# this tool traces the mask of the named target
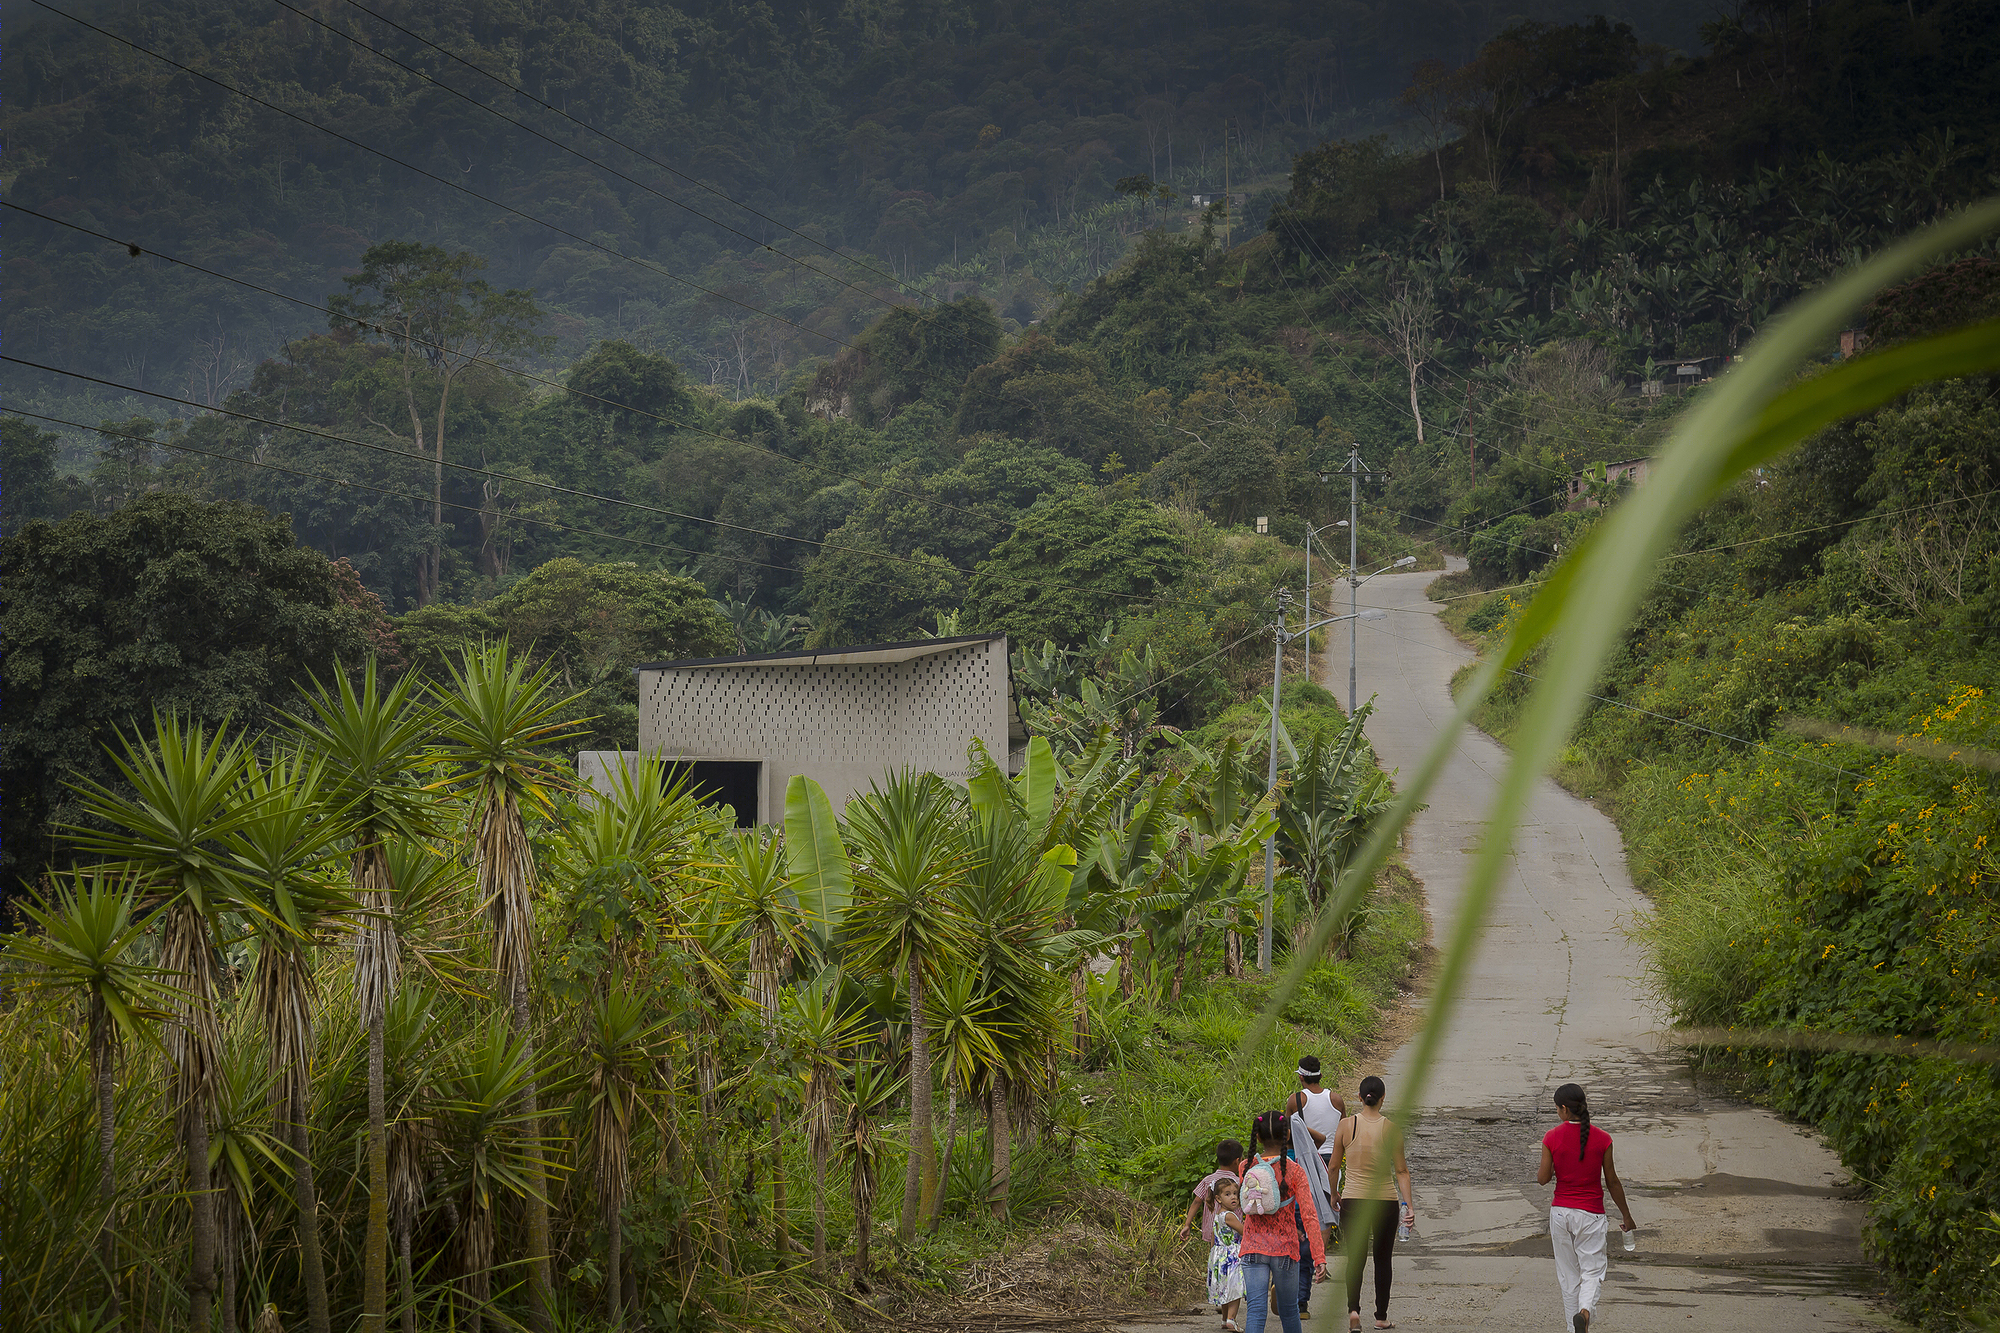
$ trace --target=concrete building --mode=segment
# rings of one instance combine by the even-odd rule
[[[1012,701],[1006,637],[983,634],[814,651],[663,662],[638,667],[640,751],[686,767],[693,782],[712,800],[735,806],[739,825],[778,822],[790,776],[802,774],[819,782],[837,809],[892,770],[908,766],[962,781],[968,776],[967,749],[975,736],[1010,771],[1026,738]],[[621,761],[622,752],[585,752],[578,757],[580,779],[597,783]]]
[[[1611,483],[1626,482],[1635,487],[1643,482],[1650,473],[1651,457],[1604,463],[1606,481]],[[1596,501],[1591,497],[1590,486],[1596,472],[1594,467],[1574,473],[1569,485],[1567,508],[1572,511],[1596,507]]]

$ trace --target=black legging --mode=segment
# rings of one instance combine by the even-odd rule
[[[1340,1223],[1343,1243],[1341,1261],[1346,1268],[1348,1311],[1358,1313],[1360,1308],[1361,1264],[1351,1258],[1358,1252],[1373,1251],[1376,1306],[1375,1317],[1378,1322],[1386,1322],[1392,1282],[1391,1259],[1396,1238],[1395,1201],[1344,1199],[1340,1201]]]

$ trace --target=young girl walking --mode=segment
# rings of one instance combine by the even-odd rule
[[[1213,1193],[1216,1209],[1212,1216],[1213,1241],[1209,1256],[1207,1274],[1209,1302],[1221,1310],[1224,1330],[1235,1333],[1242,1328],[1245,1283],[1241,1262],[1242,1217],[1239,1211],[1240,1189],[1234,1180],[1225,1179],[1216,1183]]]
[[[1557,1182],[1550,1213],[1549,1230],[1567,1319],[1574,1333],[1586,1333],[1598,1304],[1606,1267],[1607,1222],[1603,1200],[1607,1188],[1621,1212],[1623,1232],[1636,1228],[1620,1180],[1614,1168],[1612,1139],[1604,1130],[1592,1128],[1585,1090],[1572,1082],[1557,1088],[1553,1099],[1562,1121],[1543,1137],[1538,1183]]]
[[[1396,1205],[1400,1200],[1402,1224],[1414,1225],[1414,1196],[1403,1143],[1396,1126],[1381,1111],[1387,1087],[1379,1077],[1371,1075],[1359,1082],[1360,1110],[1341,1121],[1334,1139],[1333,1166],[1341,1175],[1339,1204],[1350,1331],[1361,1328],[1360,1303],[1363,1263],[1372,1256],[1374,1267],[1374,1325],[1378,1330],[1395,1328],[1387,1316],[1392,1285],[1392,1257],[1397,1235]]]
[[[1275,1313],[1284,1333],[1302,1333],[1299,1315],[1300,1293],[1326,1277],[1324,1242],[1317,1224],[1303,1227],[1310,1254],[1310,1271],[1300,1271],[1300,1207],[1311,1208],[1310,1185],[1304,1169],[1291,1158],[1291,1133],[1288,1115],[1272,1110],[1254,1118],[1252,1140],[1258,1148],[1245,1173],[1245,1195],[1250,1195],[1260,1166],[1267,1166],[1275,1181],[1275,1211],[1262,1213],[1248,1211],[1254,1200],[1245,1198],[1241,1252],[1246,1308],[1245,1333],[1265,1333],[1268,1316]]]

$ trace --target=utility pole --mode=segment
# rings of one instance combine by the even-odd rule
[[[1363,580],[1358,574],[1359,480],[1376,479],[1388,474],[1370,471],[1360,457],[1358,443],[1350,445],[1350,452],[1343,470],[1350,479],[1350,513],[1349,517],[1350,555],[1348,570],[1350,589],[1350,614],[1346,618],[1350,625],[1350,655],[1348,711],[1350,718],[1358,705],[1357,684],[1358,631],[1357,624],[1358,587]]]
[[[1316,609],[1312,596],[1312,543],[1315,531],[1309,520],[1305,523],[1305,594],[1306,618],[1310,621]],[[1303,652],[1303,677],[1307,684],[1313,683],[1311,673],[1311,645],[1309,634],[1304,641]]]
[[[1344,620],[1381,618],[1385,613],[1376,609],[1314,621],[1309,604],[1301,629],[1289,632],[1285,626],[1289,600],[1289,591],[1280,587],[1274,634],[1274,678],[1271,697],[1267,775],[1267,791],[1275,790],[1278,771],[1278,741],[1283,655],[1286,645],[1293,639],[1309,636],[1316,629]],[[1263,909],[1259,935],[1258,968],[1269,975],[1273,965],[1272,927],[1274,918],[1275,850],[1275,832],[1267,835],[1265,849]],[[1407,557],[1396,566],[1415,564],[1415,557]]]
[[[1284,624],[1289,601],[1288,589],[1280,588],[1278,592],[1277,616],[1274,637],[1274,677],[1271,696],[1267,780],[1267,792],[1275,789],[1277,774],[1277,744],[1284,647],[1289,639]],[[1264,865],[1264,901],[1260,929],[1258,956],[1259,971],[1269,974],[1272,969],[1272,928],[1274,912],[1274,853],[1275,833],[1266,838]],[[1311,609],[1308,603],[1307,624],[1311,623]]]

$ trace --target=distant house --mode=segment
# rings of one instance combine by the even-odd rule
[[[1636,487],[1650,475],[1651,457],[1617,462],[1604,463],[1605,481],[1609,483],[1627,482]],[[1596,502],[1591,493],[1591,485],[1595,475],[1595,464],[1591,468],[1576,472],[1569,483],[1567,509],[1574,511],[1596,507]]]
[[[1013,704],[1006,637],[983,634],[836,649],[662,662],[639,667],[639,752],[664,759],[715,803],[733,806],[740,827],[780,821],[789,778],[800,773],[820,783],[837,809],[893,769],[909,767],[964,781],[969,744],[977,736],[997,762],[1010,769],[1026,737]],[[612,751],[579,754],[579,778],[601,785],[631,753]]]
[[[1225,196],[1221,191],[1211,193],[1198,193],[1191,195],[1192,206],[1198,210],[1205,209],[1226,197],[1229,202],[1229,207],[1232,213],[1241,213],[1247,206],[1249,195],[1245,192],[1231,192]]]

